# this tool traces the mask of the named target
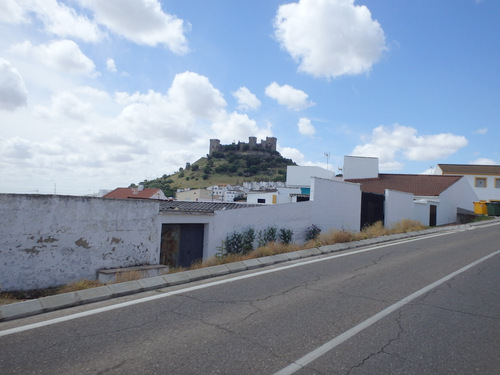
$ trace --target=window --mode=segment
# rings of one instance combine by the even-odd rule
[[[475,180],[475,187],[480,188],[486,188],[487,186],[487,180],[486,178],[476,177]]]
[[[500,188],[500,178],[495,178],[495,188]]]
[[[258,198],[257,201],[257,203],[264,203],[265,205],[266,201],[267,200],[260,198]]]

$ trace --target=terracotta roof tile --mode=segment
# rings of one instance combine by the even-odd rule
[[[161,189],[153,188],[145,188],[142,190],[135,188],[118,188],[103,196],[103,198],[110,198],[127,199],[131,198],[144,199],[149,199],[159,192]]]
[[[410,193],[416,196],[437,196],[463,177],[459,176],[425,175],[393,174],[379,174],[379,178],[363,179],[351,179],[345,181],[361,184],[361,189],[363,192],[367,192],[379,194],[384,194],[386,189]]]

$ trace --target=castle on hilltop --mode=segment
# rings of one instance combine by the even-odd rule
[[[277,142],[277,138],[273,137],[266,137],[266,140],[261,140],[261,142],[257,144],[257,137],[251,136],[248,143],[243,142],[233,143],[229,145],[221,145],[220,140],[218,139],[210,139],[209,157],[215,152],[220,152],[233,151],[252,154],[258,154],[263,152],[267,153],[271,153],[276,152]]]

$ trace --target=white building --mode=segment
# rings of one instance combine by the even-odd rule
[[[186,201],[209,201],[213,200],[212,191],[210,191],[206,189],[184,189],[182,190],[178,190],[176,194],[176,196],[177,200]]]
[[[488,201],[500,201],[500,165],[481,165],[445,164],[438,164],[435,170],[434,174],[439,175],[456,175],[463,176],[473,189],[479,200]]]

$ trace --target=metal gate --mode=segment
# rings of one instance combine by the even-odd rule
[[[360,231],[366,226],[371,225],[378,221],[382,221],[383,224],[385,215],[384,210],[385,196],[378,194],[363,192],[362,191],[361,210]]]
[[[188,267],[194,262],[202,259],[203,255],[204,224],[163,224],[162,228],[160,254],[160,264],[182,267]]]

